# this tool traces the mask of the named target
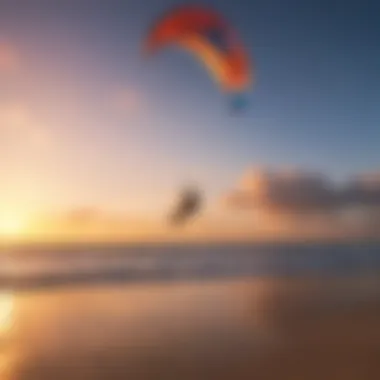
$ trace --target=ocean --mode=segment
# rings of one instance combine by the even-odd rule
[[[253,277],[278,276],[340,276],[373,273],[380,269],[380,245],[372,244],[343,244],[327,245],[305,244],[268,244],[264,245],[153,245],[94,245],[64,245],[60,246],[48,245],[40,245],[9,247],[0,253],[0,287],[27,288],[85,282],[125,281],[129,282],[198,279],[229,278],[245,276]]]

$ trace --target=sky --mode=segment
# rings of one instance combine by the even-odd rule
[[[362,176],[371,176],[371,195],[363,194],[339,206],[339,213],[351,212],[354,204],[355,234],[365,234],[375,217],[368,211],[379,204],[380,142],[380,95],[379,4],[376,0],[358,1],[319,0],[215,0],[202,2],[220,11],[239,32],[254,62],[256,82],[251,95],[248,110],[235,117],[228,112],[227,100],[195,58],[173,47],[148,60],[141,57],[141,44],[152,22],[166,10],[183,2],[164,0],[2,0],[0,8],[0,233],[44,239],[53,238],[97,239],[220,239],[228,237],[235,239],[317,236],[321,238],[350,235],[344,222],[335,232],[320,226],[337,224],[319,202],[310,198],[316,182],[311,173],[326,180],[318,189],[342,184],[345,192],[362,185]],[[207,206],[202,216],[185,231],[169,231],[164,219],[182,185],[189,181],[200,185],[207,199]],[[279,179],[290,170],[293,174],[292,186],[284,188],[282,200],[291,208],[270,207],[272,202],[279,206],[271,192],[272,182],[268,173],[274,171]],[[300,213],[293,199],[303,198],[303,188],[312,203],[322,207],[323,222],[310,222],[309,209]],[[243,188],[248,199],[243,210],[232,201],[241,181],[253,171],[251,185]],[[308,232],[299,230],[306,223]],[[293,226],[294,214],[299,223]]]

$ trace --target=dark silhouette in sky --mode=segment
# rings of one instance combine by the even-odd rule
[[[192,217],[200,211],[202,204],[202,197],[200,193],[197,189],[191,187],[187,187],[180,196],[180,200],[176,206],[174,211],[169,217],[171,225],[182,225],[188,221]]]

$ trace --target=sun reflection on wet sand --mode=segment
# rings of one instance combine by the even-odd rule
[[[12,341],[11,341],[13,330],[14,314],[14,300],[13,293],[9,291],[0,292],[0,380],[6,380],[11,378],[12,366],[14,365],[15,357],[14,347],[12,347]]]
[[[0,293],[0,336],[6,333],[11,327],[12,323],[12,319],[13,305],[14,301],[13,296],[11,292],[2,292],[4,293]]]

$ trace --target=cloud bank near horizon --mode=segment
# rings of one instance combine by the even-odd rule
[[[227,194],[224,200],[229,209],[246,211],[255,215],[258,228],[268,226],[282,228],[293,234],[302,234],[307,231],[321,235],[342,235],[362,237],[375,237],[380,234],[380,172],[358,174],[342,183],[338,183],[326,175],[306,170],[297,170],[289,171],[281,170],[248,170],[242,177],[238,185]]]

